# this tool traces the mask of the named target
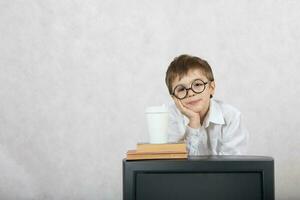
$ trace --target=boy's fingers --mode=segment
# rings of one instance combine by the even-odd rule
[[[177,100],[178,106],[179,106],[181,111],[184,112],[186,111],[186,108],[185,108],[180,100]]]
[[[178,99],[173,96],[172,97],[173,99],[176,104],[178,104]]]
[[[184,109],[184,107],[181,101],[178,100],[178,102],[182,109]]]
[[[185,107],[180,100],[173,96],[172,97],[177,107],[182,113],[186,113],[188,110],[189,109]]]
[[[175,103],[176,103],[177,97],[176,99],[173,95],[171,96]]]
[[[177,98],[173,97],[172,97],[176,105],[180,111],[182,111],[182,107],[181,103]]]

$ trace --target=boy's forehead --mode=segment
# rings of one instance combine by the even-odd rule
[[[196,69],[192,70],[189,70],[187,74],[182,76],[180,80],[178,75],[173,82],[173,84],[188,84],[192,81],[196,79],[202,79],[203,81],[207,80],[207,78],[204,74],[200,69]]]

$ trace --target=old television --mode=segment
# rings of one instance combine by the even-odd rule
[[[274,200],[274,161],[272,157],[260,156],[229,156],[203,156],[189,157],[188,159],[166,160],[141,160],[133,161],[123,160],[123,200],[165,200],[169,199],[174,200]]]

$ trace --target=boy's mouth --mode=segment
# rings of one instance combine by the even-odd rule
[[[186,104],[190,105],[194,105],[201,101],[201,99],[197,100],[191,101]]]

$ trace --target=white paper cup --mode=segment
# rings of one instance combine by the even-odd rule
[[[147,122],[149,137],[149,143],[155,144],[166,143],[167,143],[167,135],[168,121],[169,113],[167,108],[164,104],[163,106],[155,106],[146,108],[145,114],[146,113]]]

